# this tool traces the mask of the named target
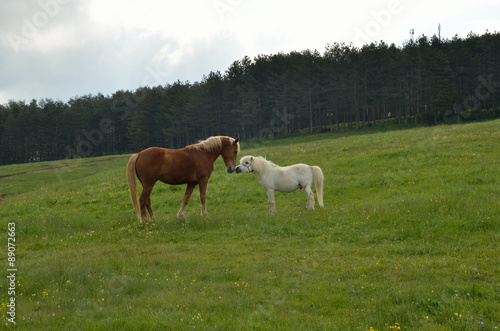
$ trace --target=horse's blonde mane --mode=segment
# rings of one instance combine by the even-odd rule
[[[185,148],[191,148],[191,149],[208,151],[208,152],[219,149],[222,149],[222,139],[225,138],[229,139],[230,142],[233,143],[235,139],[230,137],[224,136],[214,136],[210,137],[204,141],[194,144],[188,146]],[[239,148],[239,143],[238,146]]]

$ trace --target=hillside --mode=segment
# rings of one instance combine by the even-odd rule
[[[304,192],[298,191],[284,195],[276,193],[276,215],[269,215],[265,191],[253,175],[226,174],[221,159],[217,160],[207,191],[208,218],[201,217],[197,190],[192,196],[183,221],[175,218],[185,186],[168,186],[158,182],[152,194],[153,209],[157,217],[156,223],[141,226],[133,212],[125,177],[127,155],[7,166],[0,167],[0,217],[4,231],[0,234],[6,261],[8,237],[15,237],[16,297],[16,328],[21,330],[170,329],[275,329],[384,330],[400,328],[410,330],[491,330],[500,327],[500,259],[499,255],[500,175],[500,124],[499,120],[481,123],[424,128],[373,134],[346,136],[327,134],[271,141],[251,141],[243,145],[239,157],[249,154],[265,156],[279,165],[302,163],[321,166],[325,176],[324,207],[308,212]],[[0,284],[2,325],[6,328],[15,327],[9,320],[10,281],[4,276]]]
[[[481,35],[469,34],[464,40],[456,36],[451,40],[422,36],[399,47],[380,41],[359,48],[351,44],[335,43],[326,46],[324,53],[308,50],[256,56],[253,60],[247,56],[233,62],[226,70],[207,73],[200,82],[178,81],[168,84],[157,80],[157,86],[144,86],[131,90],[120,90],[108,95],[101,94],[77,96],[66,101],[48,99],[25,101],[12,101],[0,107],[0,165],[127,153],[153,146],[179,148],[206,137],[222,133],[247,139],[261,136],[324,132],[334,128],[338,131],[358,131],[373,127],[391,128],[395,123],[400,127],[426,126],[498,119],[500,114],[498,79],[500,72],[500,32],[494,32]]]

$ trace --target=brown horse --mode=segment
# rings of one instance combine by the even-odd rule
[[[201,212],[202,216],[207,216],[206,203],[206,192],[208,181],[213,169],[215,160],[221,155],[227,171],[231,173],[235,171],[237,156],[239,149],[239,139],[223,136],[216,136],[199,143],[187,146],[183,149],[177,150],[154,147],[149,148],[131,156],[127,165],[127,180],[134,208],[141,223],[147,222],[146,208],[154,221],[154,216],[151,206],[150,195],[155,184],[159,180],[165,183],[173,185],[187,184],[181,207],[177,215],[178,219],[184,216],[184,210],[196,185],[199,185],[200,196],[202,207]],[[144,188],[138,200],[137,191],[136,175]]]

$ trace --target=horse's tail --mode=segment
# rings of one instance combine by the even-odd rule
[[[136,162],[138,158],[139,154],[133,154],[130,158],[127,164],[127,178],[130,194],[135,211],[140,221],[141,219],[141,214],[138,195],[137,193],[136,170]]]
[[[315,185],[318,202],[321,207],[324,207],[323,200],[323,186],[324,176],[322,171],[320,167],[316,166],[311,166],[312,171]]]

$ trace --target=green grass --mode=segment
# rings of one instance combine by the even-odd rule
[[[5,261],[0,284],[2,327],[26,330],[92,330],[233,329],[370,330],[493,330],[500,327],[500,226],[500,120],[484,123],[436,127],[341,137],[327,134],[243,145],[240,155],[262,155],[282,166],[302,162],[322,167],[325,177],[325,208],[307,211],[304,191],[284,195],[276,193],[276,215],[269,215],[266,194],[254,175],[226,174],[221,160],[217,161],[207,192],[208,219],[201,218],[198,194],[193,194],[183,221],[175,219],[185,186],[156,185],[152,195],[153,208],[157,217],[157,223],[141,226],[137,220],[130,201],[125,175],[127,156],[54,162],[0,167],[0,208],[2,253]],[[8,323],[7,225],[10,221],[16,225],[16,258],[17,326]]]

